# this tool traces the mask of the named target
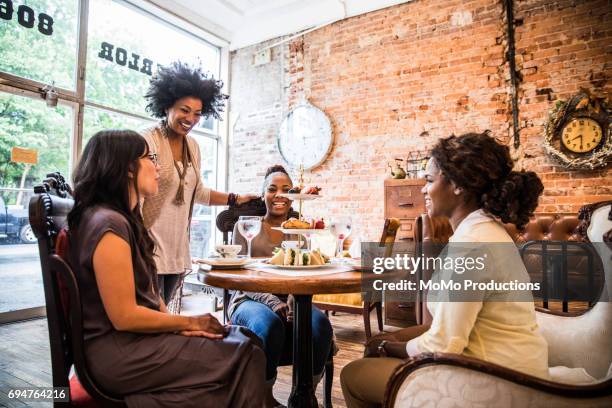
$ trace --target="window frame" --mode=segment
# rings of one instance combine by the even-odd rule
[[[69,165],[70,173],[80,158],[84,133],[84,115],[86,106],[156,124],[156,119],[118,109],[86,100],[85,95],[89,10],[90,0],[78,0],[77,45],[75,73],[76,83],[75,91],[55,86],[58,97],[58,104],[72,107],[73,111],[72,139],[70,140]],[[219,78],[224,84],[222,91],[227,94],[229,90],[229,60],[229,41],[219,36],[160,5],[144,0],[109,0],[128,7],[178,31],[191,36],[219,50],[219,64],[218,68]],[[213,181],[215,185],[209,187],[219,190],[226,190],[228,182],[228,139],[229,131],[227,109],[212,130],[197,128],[192,129],[193,135],[214,140],[216,144],[216,175]],[[49,84],[0,71],[0,91],[12,94],[34,98],[43,98],[42,89]],[[43,307],[8,312],[11,316],[0,313],[0,323],[46,315]],[[215,227],[215,220],[220,209],[215,206],[211,208],[211,232],[209,248],[221,239]]]

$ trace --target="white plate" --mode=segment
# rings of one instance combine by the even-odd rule
[[[226,267],[240,267],[257,261],[256,259],[242,258],[202,258],[200,259],[196,259],[195,262],[198,263],[209,265],[213,267],[217,267],[221,266]]]
[[[277,194],[277,196],[286,198],[290,200],[300,200],[305,201],[314,200],[322,197],[321,195],[309,194],[284,193],[282,194]]]
[[[322,265],[305,265],[307,266],[301,265],[275,265],[265,262],[263,264],[268,267],[271,267],[277,269],[301,270],[314,269],[322,269],[327,268],[335,266],[329,263]]]
[[[323,229],[289,229],[278,227],[272,227],[272,229],[280,231],[284,233],[285,234],[320,234],[325,233],[329,230],[327,228]]]

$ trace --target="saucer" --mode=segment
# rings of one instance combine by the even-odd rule
[[[257,260],[254,259],[244,258],[226,258],[217,257],[213,258],[206,258],[196,259],[195,262],[201,264],[205,264],[210,266],[214,268],[223,267],[225,268],[230,267],[237,267],[239,268],[247,265]]]

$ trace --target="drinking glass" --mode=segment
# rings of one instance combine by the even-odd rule
[[[238,220],[238,230],[243,237],[247,240],[248,258],[251,258],[251,243],[254,237],[260,233],[261,229],[262,217],[258,216],[240,216]]]
[[[337,256],[342,256],[343,244],[346,238],[351,234],[352,226],[352,222],[350,217],[339,217],[331,220],[330,227],[330,232],[337,238],[338,242],[338,247]]]

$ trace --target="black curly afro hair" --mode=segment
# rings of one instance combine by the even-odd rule
[[[159,67],[158,72],[152,77],[145,97],[148,102],[146,110],[159,119],[167,117],[167,111],[178,99],[189,96],[202,100],[202,114],[205,118],[211,116],[219,120],[224,104],[228,96],[221,93],[223,82],[207,76],[200,68],[192,68],[188,64],[177,61],[167,66]]]

